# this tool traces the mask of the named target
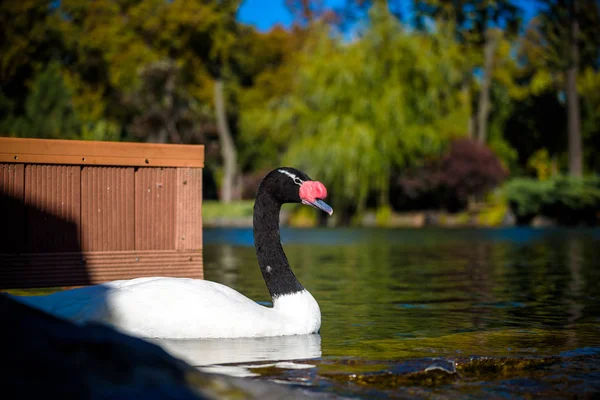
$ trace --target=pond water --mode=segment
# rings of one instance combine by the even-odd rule
[[[282,338],[168,342],[161,343],[168,350],[202,369],[290,385],[308,393],[367,398],[473,398],[592,397],[600,392],[600,230],[510,228],[506,229],[421,229],[417,230],[355,229],[281,229],[282,243],[296,276],[318,301],[322,312],[322,327],[319,335]],[[206,279],[223,283],[264,304],[270,304],[270,299],[256,262],[251,229],[204,229],[204,262]]]

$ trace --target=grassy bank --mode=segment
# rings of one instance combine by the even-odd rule
[[[218,201],[210,200],[212,201],[203,201],[202,211],[203,217],[203,226],[207,227],[232,226],[252,226],[252,220],[254,200],[250,200],[236,201],[228,204],[224,204]]]
[[[399,213],[388,210],[384,212],[376,210],[367,210],[363,216],[355,218],[352,222],[357,226],[376,227],[413,227],[434,226],[451,227],[474,226],[486,227],[508,225],[512,224],[508,206],[503,202],[491,202],[480,206],[473,210],[456,213],[449,213],[437,210]],[[203,201],[203,223],[205,227],[252,227],[253,199],[233,202],[229,204],[223,204],[217,201]],[[318,211],[310,208],[298,205],[287,204],[282,207],[281,220],[282,225],[296,227],[312,227],[317,225],[317,217]],[[335,225],[335,215],[328,219],[331,225]]]

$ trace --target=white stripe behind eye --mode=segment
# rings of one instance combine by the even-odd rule
[[[294,183],[300,186],[305,182],[294,174],[285,170],[279,169],[277,171],[288,176],[294,180]]]

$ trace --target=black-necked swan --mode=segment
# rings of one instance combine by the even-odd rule
[[[43,296],[10,296],[25,303],[60,317],[76,322],[98,322],[107,324],[134,336],[152,338],[214,338],[259,337],[308,334],[319,332],[321,324],[321,315],[318,303],[296,278],[290,267],[280,241],[279,216],[282,203],[301,203],[315,207],[331,215],[333,211],[323,200],[327,195],[327,190],[322,183],[310,179],[305,173],[293,168],[282,167],[273,170],[266,175],[259,185],[253,211],[254,242],[259,266],[273,302],[272,308],[263,306],[227,286],[206,280],[164,277],[146,277],[118,281],[57,292]]]

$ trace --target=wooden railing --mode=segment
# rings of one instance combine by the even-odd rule
[[[17,288],[85,285],[144,276],[179,276],[202,278],[202,169],[204,165],[204,147],[200,145],[175,145],[33,139],[0,138],[0,201],[2,215],[0,219],[0,288]]]

